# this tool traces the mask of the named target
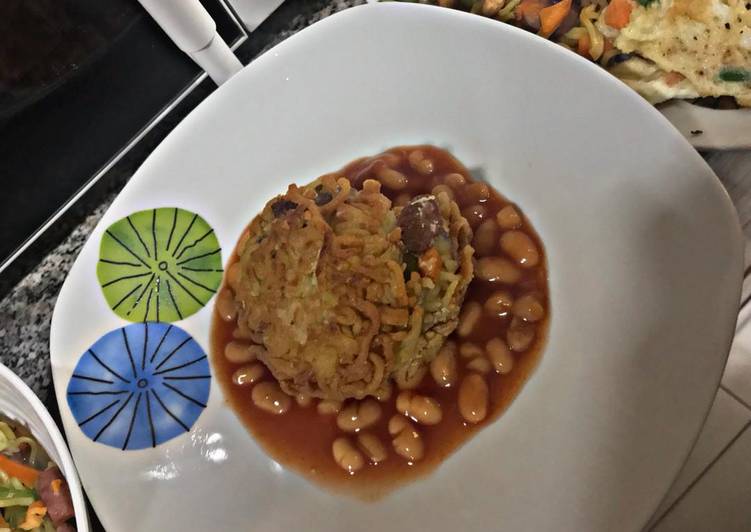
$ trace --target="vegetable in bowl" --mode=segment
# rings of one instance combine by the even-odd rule
[[[59,468],[52,462],[44,449],[24,426],[4,417],[0,417],[0,532],[75,532],[76,528],[73,523],[74,511],[69,488]]]

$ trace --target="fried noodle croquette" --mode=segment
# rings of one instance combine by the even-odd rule
[[[249,236],[239,251],[240,275],[236,297],[239,309],[238,324],[254,342],[262,346],[259,357],[288,394],[340,400],[384,393],[394,380],[401,388],[417,385],[448,335],[455,329],[461,304],[473,275],[471,229],[456,205],[445,193],[419,196],[403,207],[393,207],[376,180],[365,180],[361,190],[355,190],[346,178],[327,175],[304,187],[291,185],[285,194],[271,200],[249,226]]]

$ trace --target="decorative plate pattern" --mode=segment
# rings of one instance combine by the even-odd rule
[[[205,220],[197,214],[178,208],[158,208],[133,213],[109,226],[101,239],[97,276],[108,304],[117,315],[129,321],[149,321],[172,322],[188,317],[198,311],[209,301],[220,285],[223,271],[220,246],[213,230]]]
[[[79,359],[67,389],[67,400],[74,418],[83,432],[94,441],[125,450],[153,447],[189,430],[207,404],[211,378],[209,365],[205,352],[189,334],[177,326],[163,323],[146,322],[134,324],[109,332],[92,345]]]

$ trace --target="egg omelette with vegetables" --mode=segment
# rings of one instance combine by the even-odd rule
[[[654,104],[672,99],[721,98],[725,100],[732,98],[737,106],[751,107],[751,0],[436,0],[438,4],[448,7],[462,8],[516,25],[550,39],[600,64]]]

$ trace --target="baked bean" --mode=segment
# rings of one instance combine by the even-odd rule
[[[357,442],[359,446],[367,456],[371,463],[376,464],[384,461],[387,457],[387,450],[378,437],[370,433],[364,432],[357,435]]]
[[[461,311],[459,319],[459,324],[456,330],[458,335],[461,337],[466,337],[471,333],[479,321],[482,313],[482,307],[478,302],[470,301],[464,305]]]
[[[411,167],[420,174],[427,176],[432,174],[434,169],[433,161],[424,157],[424,153],[420,150],[413,150],[408,156],[408,161]]]
[[[375,396],[377,400],[381,402],[385,402],[389,400],[393,392],[393,386],[390,381],[386,381],[382,383],[380,388],[376,391]]]
[[[411,425],[408,419],[402,415],[398,414],[394,414],[389,420],[387,428],[390,435],[395,436],[403,430]]]
[[[393,206],[397,206],[402,207],[406,205],[410,202],[412,198],[410,194],[408,193],[401,193],[394,199]]]
[[[332,452],[335,462],[343,469],[352,475],[361,469],[365,464],[363,455],[352,444],[348,438],[344,437],[335,439],[332,445]]]
[[[497,213],[496,218],[498,224],[503,230],[516,229],[522,227],[522,221],[521,217],[515,208],[511,204],[504,207]]]
[[[251,397],[254,404],[259,408],[269,413],[278,415],[286,413],[291,406],[292,402],[291,397],[284,393],[276,382],[272,381],[265,381],[255,385],[251,393]]]
[[[324,399],[320,401],[317,405],[317,412],[322,415],[329,415],[338,414],[342,407],[342,402],[340,401]]]
[[[442,191],[450,198],[448,199],[454,200],[455,196],[454,192],[451,188],[444,184],[441,184],[434,186],[431,192],[434,196],[438,196]]]
[[[386,166],[380,166],[375,172],[378,179],[385,187],[394,190],[403,190],[407,185],[407,179],[405,175],[400,172]]]
[[[237,316],[237,309],[234,301],[234,297],[232,293],[229,289],[226,288],[221,290],[217,297],[215,307],[220,317],[223,321],[230,322],[235,320]]]
[[[251,385],[260,380],[264,374],[264,366],[258,362],[250,365],[240,367],[233,373],[232,378],[233,383],[240,386]]]
[[[358,432],[375,424],[381,416],[381,405],[374,399],[368,398],[362,401],[353,401],[339,412],[337,416],[337,426],[342,430],[346,432]]]
[[[467,369],[471,370],[484,375],[487,375],[492,369],[490,361],[486,358],[482,357],[476,357],[468,362],[466,366]]]
[[[389,422],[389,433],[393,436],[392,443],[395,452],[404,458],[411,462],[419,460],[424,456],[424,445],[420,434],[406,418],[400,415],[396,415],[391,418]]]
[[[542,304],[537,297],[531,294],[527,294],[518,298],[514,303],[512,308],[514,315],[528,322],[536,322],[542,319],[545,315],[545,310]]]
[[[446,175],[444,179],[444,183],[451,188],[455,190],[459,189],[465,185],[466,185],[466,180],[464,176],[458,173],[453,173]]]
[[[302,407],[307,407],[311,405],[312,403],[312,398],[309,394],[303,393],[299,393],[295,396],[295,400],[298,405]]]
[[[227,284],[235,291],[238,289],[240,280],[241,267],[239,262],[235,262],[228,268],[226,273],[227,279]]]
[[[505,232],[501,237],[500,242],[501,249],[519,264],[526,268],[530,268],[536,266],[539,262],[539,252],[535,243],[527,234],[521,231],[514,230]]]
[[[513,355],[504,341],[500,338],[493,338],[487,342],[486,347],[488,358],[496,372],[500,374],[507,374],[513,369],[514,361]]]
[[[524,321],[518,317],[514,317],[507,331],[507,340],[509,348],[513,351],[520,352],[526,350],[531,344],[535,337],[536,330],[534,325]]]
[[[233,331],[233,338],[240,340],[253,340],[256,335],[249,329],[247,325],[248,324],[241,320],[237,322],[237,327]],[[260,341],[255,343],[261,343]]]
[[[461,214],[469,223],[473,230],[477,228],[487,216],[487,211],[486,207],[482,205],[477,204],[475,205],[471,205],[461,210]]]
[[[484,309],[488,315],[496,317],[504,317],[508,316],[513,304],[513,297],[510,292],[503,290],[499,290],[492,293],[484,303]]]
[[[489,187],[484,183],[476,182],[465,186],[462,190],[462,198],[466,204],[475,203],[484,203],[490,198],[490,192]]]
[[[388,166],[392,167],[396,167],[400,165],[403,161],[403,157],[401,153],[393,152],[386,152],[379,155],[377,159],[382,161]]]
[[[261,354],[266,350],[261,346],[252,344],[248,344],[236,341],[232,341],[225,345],[225,357],[229,362],[237,364],[252,362],[256,360],[259,354]]]
[[[432,398],[409,391],[403,391],[397,396],[396,403],[396,409],[401,413],[419,423],[425,425],[434,425],[439,423],[442,418],[442,410],[440,404]]]
[[[457,369],[455,353],[457,349],[453,343],[448,343],[441,348],[438,354],[431,363],[430,369],[432,377],[439,386],[445,387],[449,387],[455,384],[457,377]]]
[[[475,231],[472,244],[478,256],[482,256],[491,255],[494,251],[496,247],[497,241],[498,228],[496,222],[491,219],[483,221]]]
[[[458,393],[458,404],[459,412],[465,420],[471,423],[479,423],[486,417],[488,405],[488,387],[484,377],[476,373],[471,373],[464,378],[460,385]]]
[[[462,357],[466,359],[471,359],[484,356],[484,352],[482,348],[476,344],[471,342],[463,342],[459,348],[459,352]]]
[[[503,258],[502,257],[484,257],[478,260],[476,270],[476,275],[479,279],[493,283],[498,282],[508,284],[513,284],[519,281],[521,277],[521,272],[514,265],[511,261]]]

